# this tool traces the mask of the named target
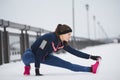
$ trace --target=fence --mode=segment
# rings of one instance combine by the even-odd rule
[[[10,63],[8,62],[13,61],[20,60],[21,58],[22,53],[26,50],[25,49],[29,48],[33,41],[36,40],[37,37],[43,33],[45,33],[50,32],[50,31],[42,29],[43,28],[37,28],[27,25],[20,24],[4,20],[0,20],[0,28],[4,29],[2,30],[0,30],[0,64],[6,63]],[[15,29],[20,30],[21,33],[11,33],[8,31],[7,30],[8,28],[12,28]],[[28,31],[32,31],[36,33],[36,35],[30,35],[29,36]]]
[[[50,32],[50,31],[42,29],[43,28],[37,28],[27,25],[20,24],[4,20],[0,20],[0,28],[3,30],[0,30],[0,65],[4,63],[8,63],[12,61],[22,60],[21,59],[21,57],[24,51],[31,46],[31,44],[35,41],[37,37],[41,35],[42,33],[46,33]],[[70,43],[70,45],[71,45],[75,48],[79,49],[83,48],[87,46],[90,46],[99,44],[103,44],[103,42],[95,41],[83,38],[78,37],[74,37],[74,40],[72,36]],[[20,31],[20,33],[15,33],[11,30],[13,32],[11,32],[6,29],[10,29],[8,28],[16,29]],[[32,31],[36,33],[35,35],[31,35],[27,32],[29,31]],[[63,50],[62,52],[64,52]]]

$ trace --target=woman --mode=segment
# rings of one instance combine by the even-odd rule
[[[95,56],[91,55],[78,51],[73,48],[69,46],[68,42],[71,36],[72,30],[69,26],[64,24],[62,25],[63,24],[58,24],[57,28],[56,28],[55,32],[51,33],[48,33],[42,36],[41,36],[32,44],[31,49],[27,49],[23,55],[22,59],[25,65],[24,70],[24,75],[30,75],[30,63],[35,63],[35,70],[36,76],[37,76],[41,75],[39,71],[40,65],[41,63],[54,66],[65,68],[70,70],[78,72],[78,71],[89,72],[96,73],[99,63],[99,62],[95,61],[97,62],[93,65],[89,67],[73,64],[64,60],[61,59],[51,54],[51,53],[56,52],[61,49],[63,49],[68,52],[78,57],[84,58],[86,59],[90,59],[97,60],[101,58],[100,56]]]

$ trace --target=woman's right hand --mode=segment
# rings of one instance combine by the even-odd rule
[[[93,60],[97,60],[102,59],[101,56],[94,56],[92,55],[89,57]]]

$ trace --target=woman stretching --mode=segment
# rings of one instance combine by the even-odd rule
[[[65,24],[61,25],[63,24],[58,24],[56,29],[55,32],[44,34],[46,35],[41,36],[32,44],[31,49],[27,49],[24,53],[22,57],[23,63],[25,64],[24,69],[24,75],[30,75],[30,67],[31,69],[30,65],[31,63],[35,63],[35,72],[36,76],[40,76],[41,75],[39,70],[40,66],[41,63],[45,64],[59,67],[67,69],[78,72],[79,71],[85,72],[89,72],[96,73],[99,63],[97,60],[101,58],[100,56],[95,56],[84,53],[80,51],[76,50],[70,46],[69,46],[68,42],[71,37],[72,29],[67,25]],[[96,63],[90,66],[83,66],[75,64],[72,64],[72,63],[61,59],[51,54],[54,52],[57,52],[58,50],[62,49],[63,49],[68,52],[78,57],[88,59],[96,60]]]

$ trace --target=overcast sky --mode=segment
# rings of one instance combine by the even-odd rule
[[[0,19],[3,19],[23,24],[27,24],[32,26],[39,27],[49,30],[54,31],[54,30],[59,23],[64,24],[68,24],[73,29],[72,10],[72,0],[0,0]],[[88,37],[87,26],[87,13],[85,5],[88,4],[89,4],[89,15],[90,33],[90,38],[93,39],[95,38],[94,33],[94,24],[93,17],[95,14],[96,18],[96,37],[99,38],[105,37],[104,33],[100,30],[102,30],[97,24],[99,21],[100,25],[101,26],[102,26],[106,32],[109,38],[110,37],[115,37],[119,35],[120,35],[120,13],[120,0],[74,0],[75,2],[75,36],[82,37]]]

